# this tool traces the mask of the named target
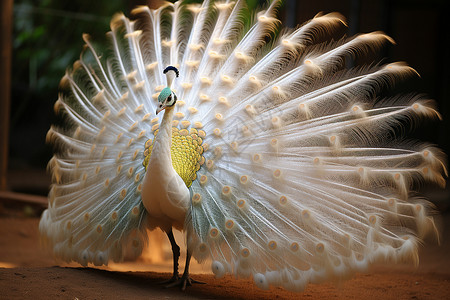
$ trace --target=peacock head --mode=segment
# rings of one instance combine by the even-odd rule
[[[169,71],[173,71],[174,72],[176,77],[178,77],[179,73],[178,69],[172,66],[167,66],[163,72],[167,76],[167,80],[168,86],[163,89],[160,93],[158,97],[159,106],[156,111],[156,115],[157,114],[168,107],[170,107],[174,106],[177,100],[175,93],[171,90],[170,86],[171,86],[173,80],[173,76],[169,72]]]

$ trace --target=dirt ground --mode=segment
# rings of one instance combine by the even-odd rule
[[[421,264],[416,270],[410,267],[376,268],[368,274],[358,274],[352,279],[338,286],[331,284],[310,284],[303,293],[294,294],[279,288],[263,291],[255,287],[251,280],[237,280],[230,276],[220,279],[215,279],[206,266],[194,266],[193,278],[206,283],[205,285],[195,285],[182,292],[176,288],[166,289],[158,283],[168,278],[171,266],[170,251],[167,241],[161,240],[162,252],[158,254],[159,258],[145,257],[137,262],[113,265],[107,268],[83,268],[76,264],[66,265],[58,265],[47,252],[40,248],[39,243],[37,213],[28,207],[12,210],[0,206],[0,299],[161,299],[397,299],[450,299],[450,236],[448,232],[450,228],[450,216],[444,216],[443,240],[440,246],[431,242],[422,247],[420,254]],[[154,242],[159,240],[163,236],[156,234]]]

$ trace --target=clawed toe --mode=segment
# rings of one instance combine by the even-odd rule
[[[157,284],[164,285],[169,285],[174,283],[178,281],[179,279],[180,281],[180,277],[177,275],[173,275],[171,278],[160,282]]]
[[[166,285],[165,287],[168,288],[170,288],[178,286],[183,291],[185,290],[187,286],[192,286],[192,284],[206,284],[203,282],[201,282],[193,279],[188,276],[184,276],[184,274],[182,277],[175,281]]]

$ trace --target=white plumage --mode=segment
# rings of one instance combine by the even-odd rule
[[[347,69],[349,59],[362,58],[393,40],[379,31],[334,42],[330,40],[346,23],[339,14],[319,15],[295,30],[279,30],[280,25],[275,16],[279,1],[273,1],[267,9],[256,14],[248,29],[246,23],[244,1],[206,1],[202,4],[167,3],[156,11],[141,7],[134,10],[132,22],[122,15],[114,16],[108,35],[108,48],[103,49],[83,35],[86,45],[79,59],[61,80],[61,94],[55,105],[56,111],[65,113],[64,126],[50,129],[48,139],[58,149],[49,164],[53,177],[48,206],[41,219],[40,230],[44,240],[58,258],[79,263],[101,265],[122,260],[125,255],[139,257],[146,241],[146,229],[159,227],[168,234],[174,253],[174,283],[190,284],[188,269],[178,283],[178,247],[173,239],[172,226],[186,231],[189,263],[191,254],[200,261],[210,257],[216,278],[231,273],[244,278],[252,276],[257,287],[281,286],[289,290],[300,291],[310,282],[345,279],[356,271],[364,271],[374,263],[418,262],[417,245],[428,232],[436,232],[429,203],[411,190],[417,183],[428,182],[444,185],[446,172],[443,153],[429,144],[404,142],[401,135],[404,128],[424,118],[439,118],[432,101],[418,96],[400,96],[390,99],[379,99],[379,95],[400,81],[417,73],[403,63],[362,65]],[[166,108],[157,117],[154,111]]]

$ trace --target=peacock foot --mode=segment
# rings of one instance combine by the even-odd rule
[[[202,282],[192,279],[189,275],[190,274],[182,274],[184,275],[180,278],[166,285],[165,288],[180,287],[180,288],[183,292],[185,290],[187,286],[191,286],[194,284],[204,284],[206,283]]]

